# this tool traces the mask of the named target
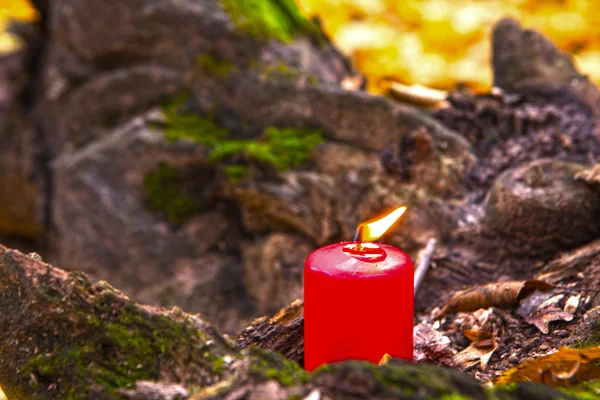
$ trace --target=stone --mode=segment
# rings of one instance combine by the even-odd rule
[[[505,172],[496,181],[486,198],[484,224],[489,231],[503,236],[506,251],[516,253],[533,255],[550,254],[578,246],[590,241],[600,233],[600,225],[594,223],[600,215],[600,195],[585,184],[574,180],[573,176],[584,168],[581,165],[552,160],[542,159]]]
[[[238,231],[222,207],[201,212],[202,208],[215,203],[214,186],[215,177],[205,162],[206,154],[203,147],[187,143],[168,143],[161,132],[150,127],[148,116],[139,118],[88,146],[62,156],[54,163],[56,192],[53,203],[52,214],[56,229],[57,260],[68,268],[89,272],[95,277],[119,284],[134,298],[167,306],[177,304],[192,310],[205,312],[229,331],[239,329],[251,304],[244,306],[248,299],[239,276],[243,273],[239,259],[228,255],[227,247],[236,244]],[[170,214],[151,208],[149,197],[163,195],[175,189],[176,200],[185,199],[194,207],[184,214],[176,209],[169,209]],[[186,187],[179,187],[186,180],[178,176],[195,176]],[[157,182],[147,180],[158,172],[163,174]],[[182,218],[179,225],[168,219]],[[156,191],[148,185],[159,185]]]
[[[600,115],[600,93],[597,88],[588,78],[577,71],[572,57],[561,51],[547,38],[540,33],[530,29],[523,29],[517,20],[510,18],[504,18],[495,25],[492,36],[492,59],[494,75],[494,85],[510,92],[517,92],[527,87],[567,87],[581,99],[593,112],[596,116]]]
[[[303,297],[303,287],[302,282],[304,261],[313,249],[311,243],[301,237],[282,233],[274,233],[267,236],[261,241],[256,241],[243,248],[244,272],[244,282],[249,294],[255,299],[258,312],[263,315],[272,314],[294,300]]]

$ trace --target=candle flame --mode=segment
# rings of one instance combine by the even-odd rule
[[[358,241],[363,242],[367,242],[377,240],[397,222],[407,209],[407,206],[401,206],[389,212],[385,215],[374,220],[361,223],[358,228]]]

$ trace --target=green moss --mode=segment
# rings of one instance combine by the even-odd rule
[[[250,143],[246,150],[248,155],[260,161],[273,165],[281,171],[292,168],[309,161],[311,157],[312,149],[323,141],[323,132],[304,129],[288,128],[279,128],[271,126],[265,129],[262,140],[258,142]]]
[[[588,400],[586,399],[595,400],[600,399],[600,381],[591,381],[589,382],[584,382],[572,388],[557,388],[562,392],[578,399]]]
[[[590,336],[583,340],[576,343],[573,347],[579,349],[596,346],[600,346],[600,324],[597,320],[592,327]],[[600,361],[596,361],[593,365],[600,366]]]
[[[517,388],[518,384],[517,382],[512,382],[510,383],[501,385],[497,385],[492,388],[493,391],[502,390],[510,391],[514,391]]]
[[[311,85],[316,85],[320,82],[319,78],[313,75],[310,75],[298,69],[283,62],[272,62],[267,64],[254,65],[253,69],[261,73],[262,79],[272,81],[272,80],[295,81],[299,80],[301,77],[305,77]]]
[[[577,397],[578,393],[575,388],[565,389],[555,388],[541,384],[532,382],[514,382],[509,384],[496,386],[486,389],[486,395],[491,400],[529,399],[528,398],[536,399],[563,400],[579,398],[598,398],[596,393],[595,397]],[[575,397],[571,397],[575,394],[577,394]]]
[[[163,109],[166,118],[166,122],[162,128],[166,138],[172,142],[179,139],[188,139],[200,143],[213,146],[222,141],[228,136],[227,130],[218,126],[210,118],[203,118],[191,113],[181,113],[180,109],[186,100],[186,96],[182,96],[164,104]]]
[[[160,376],[162,359],[179,359],[178,355],[183,349],[189,355],[193,346],[208,346],[198,331],[184,322],[177,322],[165,317],[141,318],[138,307],[122,306],[118,308],[113,307],[108,320],[100,320],[96,313],[100,313],[107,305],[101,297],[89,314],[79,309],[66,310],[65,314],[76,317],[74,324],[74,332],[83,332],[85,335],[76,335],[70,343],[39,354],[29,359],[18,372],[24,378],[29,378],[33,373],[37,378],[36,382],[45,388],[50,384],[56,384],[61,398],[72,399],[88,398],[91,385],[100,385],[109,397],[114,397],[118,388],[132,388],[137,380],[157,380]],[[204,359],[207,370],[218,376],[223,370],[223,356],[212,349]]]
[[[460,396],[460,391],[471,386],[475,386],[477,383],[468,381],[461,382],[462,376],[454,371],[446,370],[431,366],[409,364],[393,360],[389,363],[381,366],[366,363],[354,364],[354,368],[362,368],[365,372],[373,377],[375,381],[379,382],[379,386],[395,394],[405,397],[412,397],[416,393],[425,394],[424,398],[436,398],[459,399],[462,397],[451,397],[454,396]],[[335,364],[333,368],[338,367]]]
[[[574,347],[580,349],[588,347],[596,346],[600,345],[600,324],[597,320],[592,327],[591,331],[591,335],[585,339],[575,344]]]
[[[236,156],[242,156],[275,167],[281,171],[296,167],[310,160],[312,149],[323,141],[323,132],[314,130],[290,128],[267,127],[258,139],[239,139],[231,138],[226,130],[218,126],[211,119],[200,117],[191,113],[182,113],[178,112],[182,102],[176,102],[164,107],[164,111],[166,118],[166,123],[163,129],[168,140],[187,139],[207,146],[210,150],[209,161],[215,163],[223,161]],[[242,180],[248,171],[237,165],[227,165],[226,161],[226,174],[233,180]],[[175,189],[171,188],[170,199],[174,196]]]
[[[230,182],[236,184],[242,181],[247,177],[248,173],[248,167],[241,165],[228,165],[223,168]]]
[[[453,394],[445,394],[440,397],[440,400],[471,400],[472,398],[467,396],[456,393],[451,393]]]
[[[208,54],[204,54],[197,58],[197,63],[198,67],[210,75],[221,77],[226,77],[237,69],[236,65],[228,61],[217,56],[212,55]]]
[[[295,80],[302,74],[298,69],[281,62],[282,63],[275,63],[267,64],[262,66],[262,72],[264,75],[265,79],[272,79],[275,77],[282,77],[291,80]]]
[[[237,28],[240,32],[248,34],[258,39],[265,40],[278,40],[284,42],[291,42],[296,34],[306,34],[313,37],[320,38],[322,34],[318,25],[304,17],[297,6],[294,0],[221,0],[222,7],[228,12]]]
[[[197,212],[199,208],[195,201],[183,193],[181,186],[184,180],[179,171],[171,167],[162,164],[158,169],[146,175],[145,179],[146,195],[151,207],[157,210],[165,212],[170,222],[174,224],[180,224]]]
[[[296,363],[288,360],[278,354],[254,348],[251,349],[252,357],[252,362],[250,366],[250,373],[260,380],[271,379],[278,381],[282,386],[292,386],[298,384],[308,382],[308,373]]]

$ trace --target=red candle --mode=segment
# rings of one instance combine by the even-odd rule
[[[412,261],[406,253],[392,246],[365,242],[379,238],[407,209],[401,206],[379,220],[363,224],[359,227],[360,241],[336,243],[317,249],[306,260],[304,270],[304,328],[305,342],[304,367],[310,371],[325,363],[349,360],[365,360],[377,363],[387,352],[390,356],[413,361],[413,317],[414,313],[413,278],[414,274]]]

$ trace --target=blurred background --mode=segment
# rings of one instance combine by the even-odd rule
[[[338,47],[354,60],[356,67],[371,79],[371,90],[377,90],[377,82],[383,77],[393,77],[404,83],[417,83],[442,89],[453,88],[459,83],[480,91],[488,89],[491,83],[489,62],[491,26],[503,16],[515,16],[524,25],[541,31],[562,49],[573,54],[580,68],[598,82],[600,78],[600,15],[595,0],[417,0],[407,1],[385,0],[298,0],[298,4],[307,15],[319,18],[323,26]],[[28,0],[0,0],[0,53],[10,52],[20,45],[18,37],[4,31],[9,18],[31,21],[39,16]]]
[[[407,1],[385,0],[299,0],[302,9],[310,15],[319,17],[325,29],[339,48],[354,60],[355,66],[369,78],[371,91],[380,91],[381,79],[391,77],[405,84],[416,83],[441,89],[449,89],[461,84],[477,91],[486,91],[491,85],[490,61],[490,32],[493,24],[505,16],[513,16],[520,20],[523,25],[541,31],[562,49],[574,55],[581,71],[589,75],[596,83],[600,80],[600,14],[597,10],[598,2],[593,0],[419,0]]]
[[[323,26],[338,47],[355,62],[355,67],[369,77],[369,91],[382,93],[384,85],[382,79],[392,78],[406,84],[416,83],[440,89],[450,89],[462,84],[476,91],[485,91],[491,86],[490,59],[490,31],[493,24],[504,16],[515,16],[523,25],[541,31],[562,49],[573,54],[581,70],[596,82],[600,82],[600,17],[595,0],[417,0],[407,1],[385,0],[298,0],[298,4],[307,15],[319,18]],[[39,17],[27,0],[0,0],[0,26],[5,27],[8,19],[34,20]],[[0,40],[0,52],[8,52],[19,46],[19,38],[3,30]]]
[[[417,0],[409,1],[387,0],[296,0],[306,15],[318,18],[335,44],[369,80],[368,90],[374,93],[385,93],[387,82],[392,80],[407,84],[418,84],[440,89],[451,89],[462,85],[479,92],[490,90],[491,85],[490,54],[490,32],[494,23],[504,16],[515,16],[525,26],[538,30],[547,36],[562,49],[574,55],[580,70],[596,82],[600,82],[600,14],[596,0]],[[6,54],[18,49],[23,45],[18,37],[6,31],[10,20],[35,21],[39,15],[27,0],[0,0],[0,54]],[[0,399],[4,398],[0,389]]]

